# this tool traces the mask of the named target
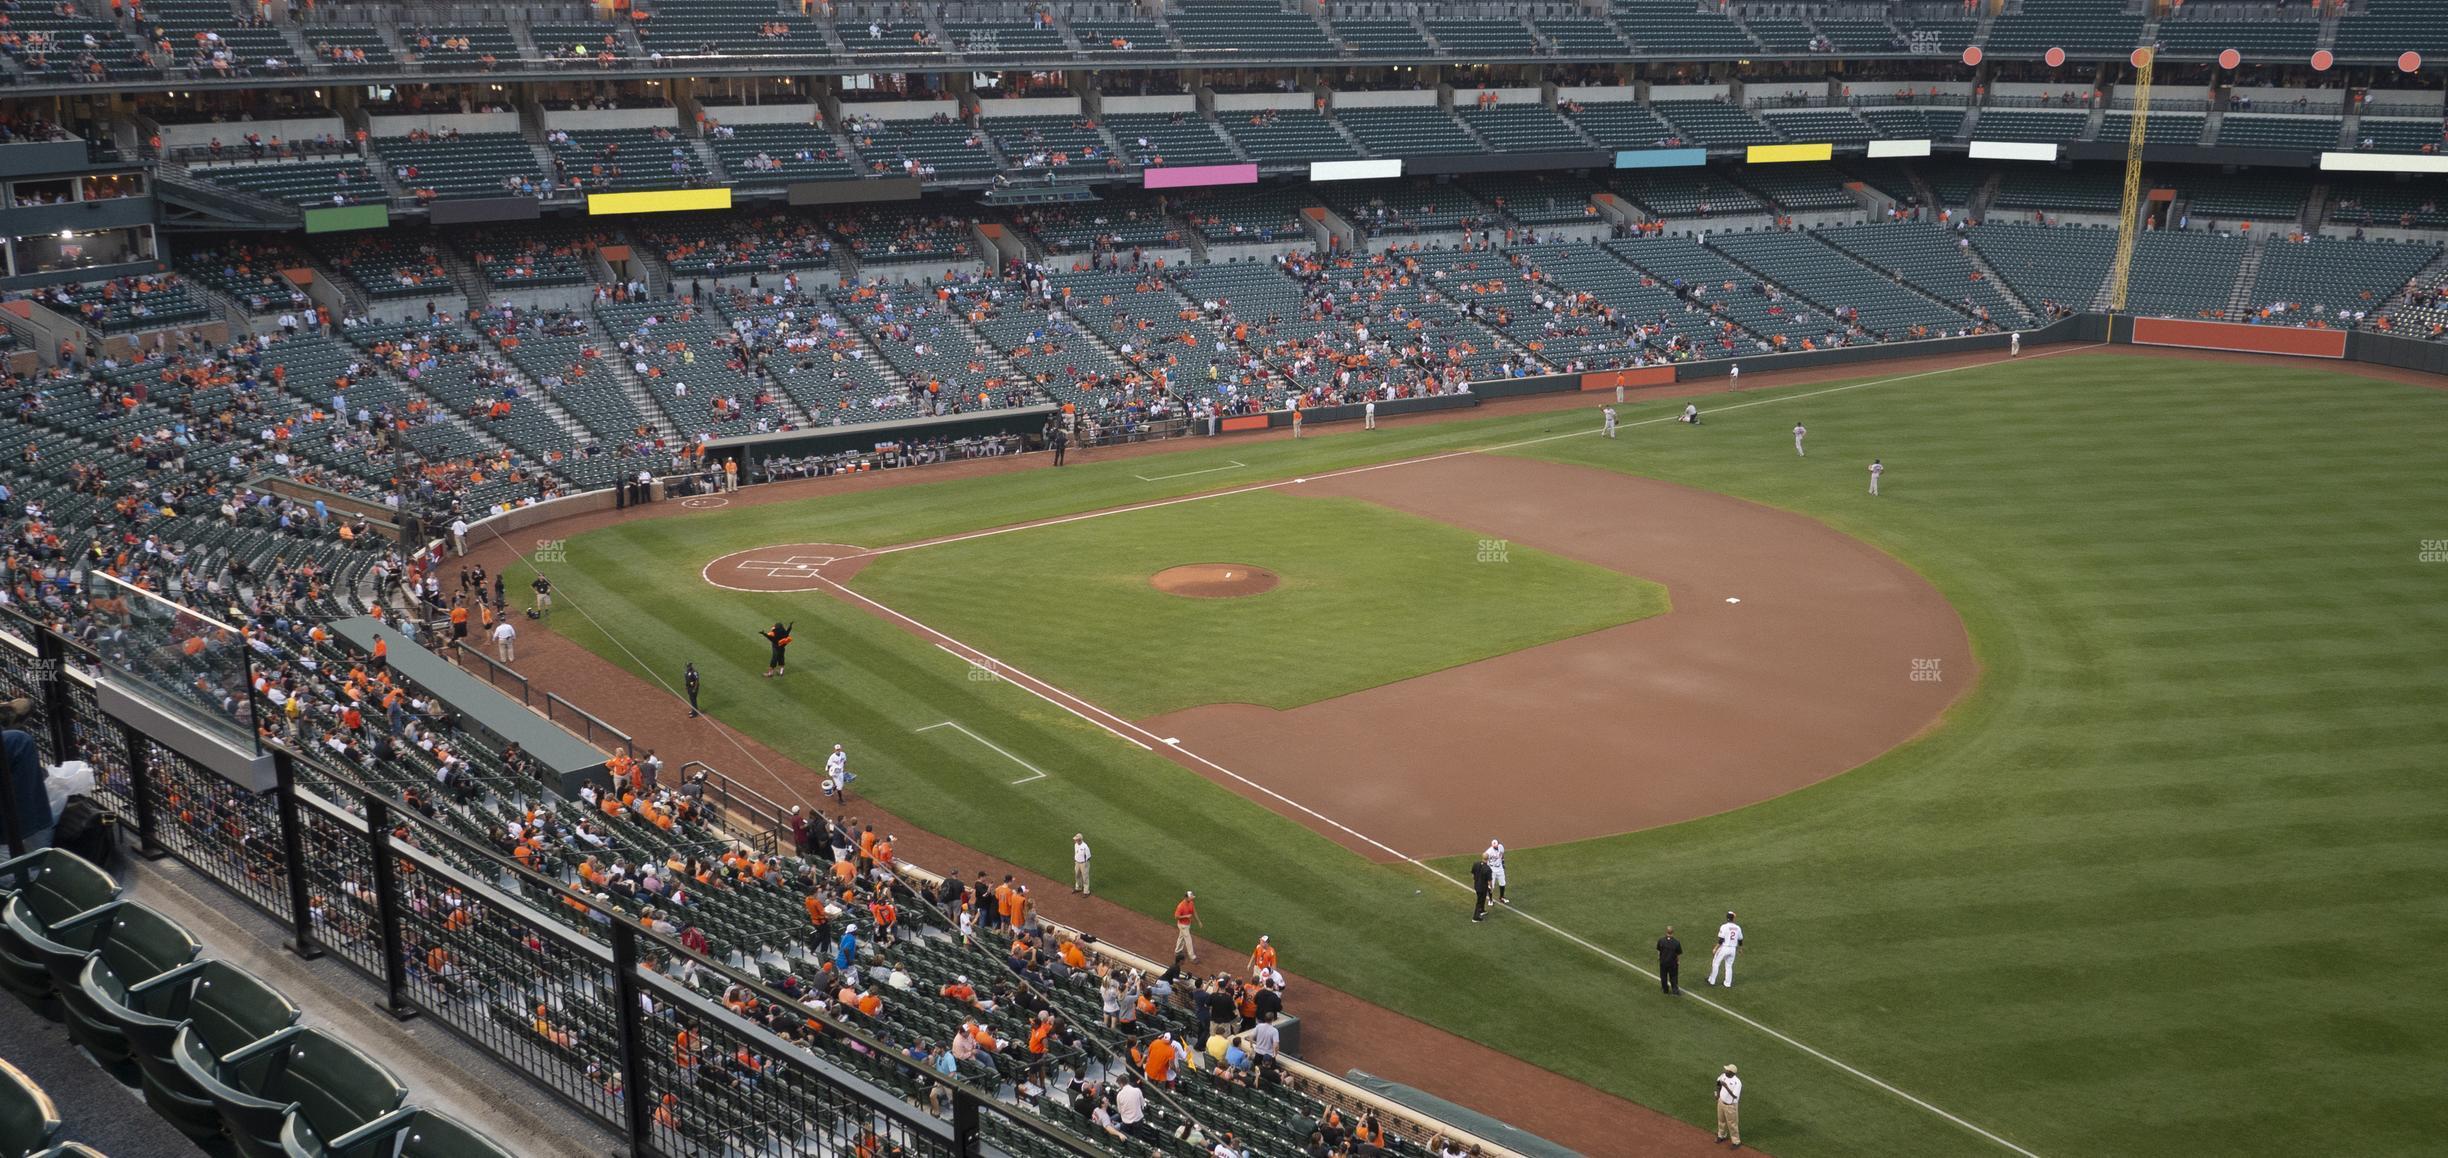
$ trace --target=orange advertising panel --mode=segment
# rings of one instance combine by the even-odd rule
[[[2130,339],[2133,344],[2339,359],[2345,358],[2347,339],[2344,331],[2191,320],[2133,318]]]
[[[1269,426],[1268,416],[1262,414],[1224,417],[1219,425],[1223,431],[1263,430]]]
[[[1671,384],[1676,380],[1674,368],[1669,365],[1584,373],[1581,377],[1579,388],[1583,391],[1609,390],[1620,386],[1628,388]]]
[[[314,271],[309,267],[290,267],[282,270],[282,275],[292,284],[302,287],[312,285],[314,278]]]

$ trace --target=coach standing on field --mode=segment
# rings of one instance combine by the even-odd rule
[[[1739,1105],[1742,1094],[1742,1083],[1733,1064],[1727,1064],[1716,1079],[1715,1099],[1716,1105],[1716,1139],[1721,1142],[1729,1141],[1734,1149],[1742,1148],[1739,1126]]]
[[[1475,902],[1472,920],[1476,922],[1483,921],[1490,896],[1494,870],[1483,856],[1472,864],[1471,873]]]
[[[1669,925],[1656,943],[1659,979],[1663,994],[1680,996],[1679,979],[1679,958],[1683,947]]]

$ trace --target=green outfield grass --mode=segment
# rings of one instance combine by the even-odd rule
[[[1239,702],[1285,709],[1661,613],[1668,600],[1658,584],[1541,552],[1507,548],[1507,566],[1420,567],[1421,560],[1472,561],[1483,544],[1470,532],[1355,500],[1298,498],[1276,491],[1258,491],[885,556],[860,573],[852,585],[869,596],[997,656],[1028,657],[1025,670],[1133,720],[1206,703]],[[1157,591],[1148,578],[1167,567],[1196,562],[1233,562],[1263,567],[1279,575],[1281,585],[1260,595],[1199,600]],[[1157,644],[1126,663],[1113,662],[1119,640]]]
[[[1761,805],[1686,825],[1516,854],[1511,872],[1521,907],[1637,962],[1664,923],[1683,926],[1696,985],[1718,912],[1741,908],[1753,939],[1727,1006],[2041,1154],[2437,1153],[2448,1000],[2435,978],[2448,952],[2448,712],[2448,563],[2417,563],[2423,540],[2448,539],[2448,395],[2295,367],[2029,356],[2020,362],[1831,392],[1826,385],[1703,402],[1706,426],[1636,425],[1615,443],[1571,436],[1514,450],[1723,491],[1822,518],[1918,567],[1958,605],[1984,670],[1979,686],[1933,734],[1847,775]],[[1669,1003],[1645,980],[1521,919],[1468,924],[1466,896],[1412,868],[1379,866],[1003,683],[970,680],[964,664],[862,611],[826,597],[709,591],[697,568],[726,551],[781,542],[887,543],[1395,457],[1594,429],[1594,409],[1188,451],[1167,472],[1243,463],[1230,472],[1148,485],[1123,462],[614,526],[570,542],[552,626],[620,663],[669,681],[694,657],[717,715],[808,761],[835,739],[853,744],[876,800],[933,831],[1059,876],[1073,830],[1098,838],[1101,892],[1154,915],[1195,887],[1212,936],[1229,945],[1271,933],[1291,968],[1694,1122],[1706,1121],[1709,1075],[1734,1060],[1750,1082],[1745,1133],[1766,1152],[1789,1156],[2004,1153],[1905,1099],[1695,1002]],[[790,679],[762,682],[757,625],[778,615],[800,619]],[[914,730],[952,718],[1052,774],[1015,789],[1016,765],[949,729]],[[1115,638],[1108,661],[1120,672],[1163,672],[1162,645]],[[1873,454],[1890,465],[1882,499],[1862,494]],[[1788,430],[1810,425],[1812,457],[1795,458]],[[1636,424],[1671,407],[1626,407]]]

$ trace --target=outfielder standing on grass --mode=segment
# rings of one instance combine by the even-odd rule
[[[1602,418],[1603,422],[1602,433],[1604,437],[1612,439],[1617,437],[1617,414],[1613,405],[1602,407]]]
[[[1804,446],[1804,440],[1807,433],[1806,427],[1798,421],[1793,429],[1794,444],[1798,457],[1806,457]]]
[[[1490,845],[1483,853],[1483,857],[1490,870],[1491,881],[1497,902],[1509,905],[1509,900],[1506,896],[1506,869],[1504,859],[1505,849],[1500,840],[1492,839]]]
[[[1879,495],[1880,480],[1884,470],[1882,461],[1875,458],[1868,468],[1870,478],[1868,493],[1874,497]]]
[[[1707,983],[1715,987],[1721,966],[1725,977],[1724,987],[1731,988],[1733,984],[1734,966],[1737,954],[1745,934],[1736,920],[1736,912],[1727,911],[1725,920],[1718,931]]]

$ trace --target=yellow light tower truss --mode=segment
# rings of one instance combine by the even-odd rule
[[[2128,284],[2133,252],[2141,221],[2142,167],[2153,81],[2154,54],[2151,48],[2136,48],[2130,57],[2135,69],[2134,96],[2124,174],[2119,233],[2112,270],[2108,308],[2113,313],[2122,313],[2126,307]]]

